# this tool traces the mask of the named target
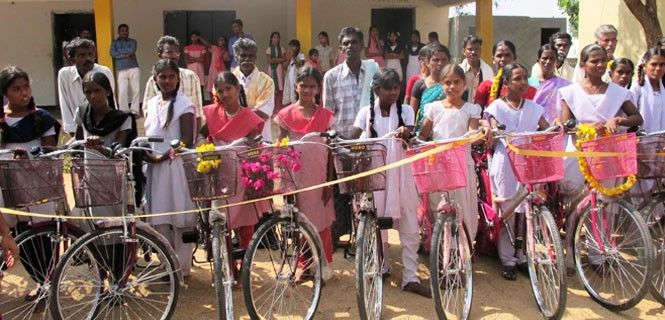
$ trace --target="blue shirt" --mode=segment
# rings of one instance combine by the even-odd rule
[[[110,53],[114,60],[115,65],[117,71],[138,67],[138,64],[135,55],[137,48],[137,44],[136,40],[130,38],[124,39],[118,38],[112,41],[110,49]]]
[[[231,55],[231,69],[232,69],[238,66],[237,61],[235,57],[235,53],[233,49],[233,46],[239,39],[244,38],[254,40],[253,36],[252,35],[247,33],[243,33],[240,37],[235,35],[230,38],[228,45],[228,51]]]

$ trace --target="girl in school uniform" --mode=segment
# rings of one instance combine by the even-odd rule
[[[22,149],[27,151],[36,146],[56,146],[61,126],[51,114],[43,109],[37,108],[33,96],[28,74],[19,68],[12,65],[0,70],[0,92],[2,96],[7,98],[7,104],[4,105],[0,114],[0,149]],[[25,300],[35,303],[31,308],[33,313],[43,313],[46,308],[46,299],[38,299],[40,294],[40,288],[44,282],[45,269],[54,263],[51,246],[51,240],[49,236],[40,236],[29,242],[24,243],[19,251],[11,236],[3,240],[9,249],[15,261],[19,259],[15,254],[19,254],[21,263],[34,282],[25,285],[36,287],[26,294]],[[27,219],[12,215],[2,214],[8,228],[12,228],[15,235],[17,236],[31,228]],[[52,202],[28,207],[29,211],[44,213],[55,213],[55,208]],[[32,222],[40,222],[48,219],[38,218],[31,218]],[[6,206],[0,194],[0,206]],[[11,266],[3,263],[3,267]],[[12,157],[10,153],[5,157]]]
[[[299,69],[295,83],[298,100],[293,104],[280,111],[274,121],[280,126],[280,139],[287,137],[292,140],[300,139],[304,135],[311,132],[324,132],[328,130],[334,121],[334,114],[328,109],[323,108],[320,104],[320,94],[323,76],[320,71],[308,66]],[[327,187],[301,193],[296,195],[298,209],[304,213],[319,233],[323,246],[323,252],[328,264],[324,264],[323,278],[328,279],[333,274],[329,265],[333,260],[333,250],[331,226],[335,218],[334,205],[332,198],[332,190]],[[328,173],[328,158],[329,152],[326,146],[306,145],[302,147],[300,162],[305,165],[304,169],[296,172],[296,180],[304,187],[311,186],[326,180]],[[322,138],[312,138],[319,141],[320,143]]]
[[[216,145],[226,145],[244,137],[252,141],[261,134],[265,123],[263,119],[247,107],[246,96],[243,88],[236,76],[230,72],[223,72],[215,79],[215,91],[216,103],[203,107],[206,123],[201,130],[201,136]],[[228,208],[230,228],[238,230],[241,248],[247,248],[254,232],[254,225],[258,222],[260,213],[270,211],[269,203],[261,202]],[[229,203],[244,201],[245,187],[239,182],[236,191],[236,195],[228,199]],[[238,176],[240,176],[240,168],[238,168]]]
[[[466,102],[462,99],[466,84],[464,70],[457,63],[445,66],[441,73],[441,80],[446,96],[444,100],[433,102],[426,107],[425,118],[422,129],[419,135],[420,139],[425,140],[431,139],[438,140],[462,137],[468,131],[478,129],[481,115],[481,109],[478,105]],[[467,148],[467,188],[452,191],[451,195],[455,202],[459,204],[467,234],[472,244],[475,237],[478,226],[477,185],[476,178],[474,174],[474,163],[470,153],[470,144]],[[430,212],[436,212],[441,193],[429,194],[428,200]]]
[[[506,132],[529,132],[547,128],[549,123],[543,118],[544,110],[541,106],[530,100],[522,97],[529,88],[528,81],[528,71],[523,65],[514,63],[503,66],[502,82],[507,92],[490,104],[485,111],[486,118],[494,129],[500,124],[506,125]],[[518,183],[510,163],[507,153],[507,149],[504,140],[498,140],[495,146],[494,152],[489,171],[493,195],[498,197],[508,199],[515,195],[518,190]],[[511,243],[507,229],[502,227],[500,233],[498,243],[498,251],[502,266],[502,275],[506,280],[516,281],[516,268],[526,268],[526,257],[523,251],[514,247]],[[518,230],[514,227],[517,215],[524,214],[524,207],[519,207],[516,212],[505,224],[512,225],[511,230]],[[499,205],[505,210],[511,206],[511,202],[507,201]]]
[[[665,130],[665,51],[659,47],[655,47],[648,50],[644,55],[644,64],[638,65],[638,80],[631,90],[635,102],[644,122],[642,128],[645,132],[650,133]],[[649,200],[651,192],[655,185],[655,181],[651,179],[640,179],[632,189],[631,194],[636,198],[636,207],[640,207],[643,202]]]
[[[579,65],[583,70],[585,75],[581,82],[576,82],[559,90],[561,109],[561,119],[562,123],[574,118],[577,122],[590,124],[597,130],[605,130],[611,133],[623,130],[627,127],[639,126],[644,121],[632,101],[632,96],[628,90],[614,83],[606,83],[602,79],[606,72],[608,58],[607,53],[603,47],[596,44],[591,44],[583,48],[580,57]],[[565,201],[572,202],[583,191],[585,179],[579,168],[578,159],[574,157],[564,157],[564,166],[565,174],[564,179],[560,182],[561,190],[565,197]],[[570,136],[566,142],[566,151],[577,151],[574,138]],[[567,219],[565,228],[567,232],[572,232],[574,225],[574,219]],[[600,259],[595,255],[590,254],[589,258],[594,266],[600,264]],[[568,269],[572,269],[572,254],[567,254],[566,263]],[[572,241],[567,244],[567,252],[572,252]],[[599,267],[597,271],[603,271]]]
[[[386,171],[386,191],[375,192],[374,199],[378,216],[392,218],[399,232],[402,249],[402,262],[404,266],[404,271],[402,281],[402,290],[426,297],[431,297],[430,289],[422,284],[416,274],[418,263],[417,251],[419,244],[419,228],[417,219],[418,197],[415,187],[415,183],[410,166],[403,166]],[[370,105],[362,108],[356,117],[352,134],[352,138],[361,138],[381,137],[391,132],[396,132],[396,138],[408,139],[414,124],[414,113],[412,107],[397,102],[400,92],[401,82],[398,73],[391,69],[382,68],[373,76],[372,91]],[[391,140],[383,142],[387,147],[386,164],[406,158],[406,152],[401,141]],[[386,230],[382,230],[382,236],[384,251],[384,273],[388,273],[390,264],[388,253],[388,239]]]
[[[161,59],[155,64],[153,69],[154,79],[161,93],[149,100],[145,108],[147,116],[144,123],[146,136],[154,136],[163,137],[163,142],[152,142],[152,147],[163,154],[150,160],[147,166],[146,174],[147,180],[145,198],[145,205],[147,214],[189,210],[194,209],[194,205],[190,197],[182,159],[175,157],[171,150],[170,141],[177,139],[181,141],[188,147],[192,147],[196,128],[196,111],[192,102],[185,96],[177,92],[180,82],[178,65],[173,61],[166,59]],[[192,264],[192,255],[195,244],[183,244],[182,239],[182,233],[195,227],[195,216],[191,214],[183,214],[150,218],[149,222],[154,226],[156,230],[165,236],[174,248],[185,276],[189,274]]]

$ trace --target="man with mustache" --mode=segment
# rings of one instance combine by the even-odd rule
[[[557,32],[550,37],[550,45],[556,50],[557,54],[556,69],[555,67],[554,75],[558,77],[569,81],[573,79],[574,70],[573,66],[566,62],[566,59],[572,43],[572,38],[570,34],[563,32]],[[531,67],[531,77],[537,79],[541,79],[542,71],[540,65],[538,62],[538,57],[535,64]]]
[[[366,60],[361,59],[364,37],[360,29],[353,27],[346,27],[341,30],[338,38],[339,42],[339,51],[345,55],[345,61],[326,72],[323,81],[323,91],[322,95],[323,107],[331,109],[336,116],[332,128],[345,137],[350,137],[356,115],[362,106],[369,105],[371,85],[374,74],[378,71],[379,67],[375,61],[370,59]],[[350,231],[351,215],[350,196],[340,194],[335,186],[335,200],[336,220],[333,224],[333,242],[337,243],[340,236]]]
[[[482,38],[475,35],[468,35],[463,42],[463,53],[465,58],[460,65],[465,73],[466,82],[468,93],[468,97],[474,98],[477,87],[485,80],[493,79],[494,75],[493,68],[480,58],[482,43]]]
[[[83,92],[82,80],[86,73],[93,71],[98,71],[103,73],[109,80],[114,91],[114,86],[115,82],[112,71],[107,67],[95,63],[96,55],[95,43],[91,40],[82,38],[76,38],[67,44],[67,55],[69,60],[73,65],[61,68],[58,73],[58,96],[64,131],[74,137],[77,127],[75,120],[76,108],[83,107],[88,103]],[[115,105],[110,107],[116,108]]]

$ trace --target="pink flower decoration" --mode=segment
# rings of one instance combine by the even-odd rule
[[[265,184],[266,183],[262,180],[258,180],[253,183],[253,185],[255,190],[258,190],[262,188]]]
[[[271,166],[267,165],[264,165],[263,164],[262,169],[264,172],[268,172],[271,171]]]
[[[273,171],[269,171],[268,173],[267,171],[267,177],[272,180],[279,179],[280,177],[279,173]]]
[[[250,168],[253,173],[255,173],[259,171],[261,167],[261,164],[259,162],[255,162],[250,164]]]
[[[295,172],[299,171],[301,169],[301,165],[299,163],[295,162],[292,165],[292,170]]]
[[[246,187],[252,184],[252,180],[246,176],[242,176],[241,179],[241,183]]]
[[[300,153],[298,151],[292,150],[289,155],[295,160],[298,160],[300,156]]]
[[[279,154],[277,157],[277,159],[279,162],[286,163],[287,159],[288,160],[286,156],[282,154]]]
[[[261,155],[259,161],[260,159],[260,162],[264,163],[268,163],[270,160],[270,156],[266,154],[262,154],[264,155]]]

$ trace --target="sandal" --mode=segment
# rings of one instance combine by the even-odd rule
[[[515,266],[503,266],[501,275],[502,275],[503,278],[510,281],[516,281],[517,276],[516,275],[515,268],[516,270]]]
[[[421,296],[427,298],[432,298],[431,290],[427,287],[421,283],[416,281],[414,281],[406,284],[402,289],[404,291],[413,293]]]

